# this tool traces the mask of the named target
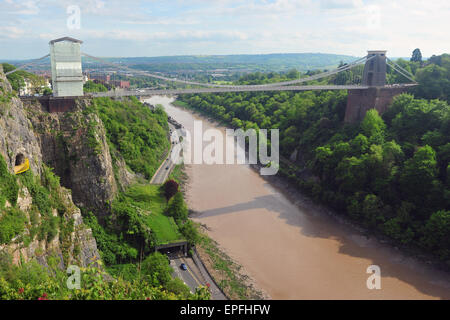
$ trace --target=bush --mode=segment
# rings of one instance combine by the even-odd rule
[[[0,219],[0,244],[7,244],[16,236],[23,232],[25,227],[26,217],[24,213],[20,210],[16,208],[7,208],[3,213]]]
[[[181,192],[177,192],[173,198],[170,201],[167,208],[167,214],[175,219],[178,225],[187,220],[188,216],[188,209],[184,201],[183,195]]]
[[[178,183],[174,180],[169,180],[165,182],[163,186],[164,190],[164,194],[167,201],[168,201],[178,192],[179,188],[179,187]]]
[[[171,275],[173,271],[169,264],[168,259],[166,256],[158,252],[155,252],[150,255],[142,262],[141,267],[141,271],[143,275],[147,276],[148,280],[155,285],[160,285],[165,286],[169,283],[171,279]]]

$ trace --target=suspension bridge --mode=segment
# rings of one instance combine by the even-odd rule
[[[374,107],[381,113],[385,111],[392,100],[394,96],[417,84],[412,74],[387,57],[385,50],[376,50],[368,51],[367,55],[350,63],[342,65],[337,68],[309,76],[287,81],[253,85],[220,84],[187,80],[180,79],[133,68],[82,52],[80,48],[82,41],[68,37],[50,41],[50,53],[7,73],[6,75],[33,65],[49,57],[51,58],[53,91],[55,97],[73,99],[74,96],[105,97],[118,97],[133,96],[142,97],[154,95],[170,95],[204,93],[245,92],[287,91],[326,90],[348,90],[348,99],[345,120],[351,122],[361,120],[367,110]],[[121,72],[127,72],[134,75],[140,75],[168,82],[180,84],[188,88],[124,90],[111,90],[107,92],[83,93],[81,61],[81,56],[97,62]],[[314,82],[348,71],[362,65],[364,66],[359,84],[334,85],[326,84],[314,84]],[[410,82],[394,84],[386,84],[387,65]],[[57,111],[63,111],[64,108],[56,108]]]

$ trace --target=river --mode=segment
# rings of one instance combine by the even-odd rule
[[[435,270],[426,264],[404,255],[398,250],[373,238],[368,238],[354,228],[340,222],[324,212],[287,195],[265,180],[255,171],[247,165],[221,165],[193,164],[186,167],[188,178],[186,196],[189,207],[199,213],[192,219],[207,226],[209,236],[218,242],[221,248],[240,265],[259,287],[274,299],[450,299],[450,281],[448,274]],[[210,128],[224,129],[189,111],[170,105],[174,98],[159,96],[155,96],[146,100],[153,105],[162,104],[167,113],[192,133],[194,120],[203,120],[203,130]],[[379,266],[381,273],[380,289],[368,289],[367,280],[372,274],[367,273],[367,268],[372,265]]]

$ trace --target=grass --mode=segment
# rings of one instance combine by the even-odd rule
[[[184,171],[184,164],[178,164],[180,165],[176,165],[171,172],[168,179],[171,179],[176,181],[179,185],[183,185],[186,180],[187,180],[187,176],[185,172]]]
[[[166,201],[160,190],[158,185],[133,185],[125,192],[125,196],[134,200],[136,206],[148,212],[148,214],[143,218],[146,223],[155,234],[159,245],[184,240],[173,218],[166,216],[164,213],[166,206]]]

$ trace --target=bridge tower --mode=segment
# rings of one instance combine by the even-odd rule
[[[373,50],[368,51],[367,60],[364,68],[362,82],[361,86],[366,86],[369,88],[362,90],[348,90],[347,106],[345,116],[345,122],[350,122],[348,123],[362,121],[368,109],[375,109],[381,114],[387,110],[393,99],[397,95],[404,92],[404,88],[386,86],[386,50]]]
[[[386,83],[386,50],[378,50],[376,51],[368,51],[367,58],[371,60],[366,61],[363,73],[362,85],[371,87],[376,86],[384,86]]]
[[[66,97],[83,96],[83,80],[81,60],[81,45],[82,41],[69,37],[64,37],[49,41],[50,49],[53,95],[55,97]]]

